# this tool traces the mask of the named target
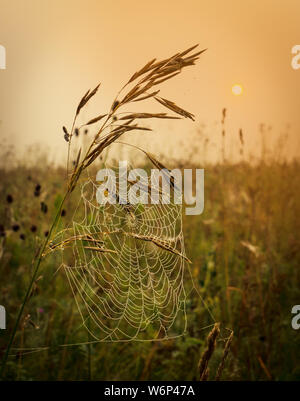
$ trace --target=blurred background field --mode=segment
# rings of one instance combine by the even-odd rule
[[[205,168],[205,208],[200,216],[183,216],[186,254],[193,262],[184,278],[188,323],[186,336],[167,341],[84,344],[91,340],[82,324],[65,272],[61,268],[61,254],[55,251],[44,258],[18,328],[5,371],[5,379],[14,380],[199,380],[198,362],[206,346],[206,339],[215,321],[220,323],[221,332],[209,365],[209,380],[214,380],[230,330],[235,332],[222,377],[226,380],[300,380],[299,331],[291,327],[293,305],[300,304],[300,241],[299,114],[300,72],[291,65],[295,55],[292,51],[299,40],[300,1],[291,0],[237,1],[176,0],[152,3],[130,0],[113,2],[108,0],[0,0],[1,9],[0,40],[6,51],[6,69],[0,71],[0,304],[5,306],[7,314],[7,330],[0,330],[0,363],[5,350],[34,269],[33,264],[66,191],[66,156],[71,122],[81,96],[101,81],[99,102],[89,102],[74,125],[78,127],[97,115],[116,109],[113,100],[125,82],[151,59],[163,60],[199,42],[199,49],[205,49],[198,66],[185,70],[184,77],[165,82],[166,75],[183,69],[182,55],[159,68],[158,81],[151,79],[151,85],[162,84],[161,95],[171,100],[183,109],[179,115],[186,117],[186,110],[192,111],[196,121],[160,121],[149,122],[153,131],[128,132],[121,138],[151,153],[169,168]],[[130,159],[134,167],[151,167],[143,154],[115,144],[110,147],[108,157],[117,161]],[[79,187],[63,207],[57,230],[63,229],[70,224],[77,204],[82,201]],[[80,145],[83,156],[93,133],[81,128],[79,135],[73,135],[71,161],[75,161]],[[105,161],[105,151],[88,172],[92,180]],[[142,105],[129,101],[127,112],[145,112]],[[145,111],[160,112],[162,103],[154,101]],[[76,346],[61,346],[81,342]]]
[[[237,163],[229,163],[223,153],[222,162],[211,164],[192,161],[203,159],[203,146],[195,143],[188,160],[172,160],[165,155],[163,159],[167,167],[205,168],[205,206],[203,214],[196,216],[183,216],[186,253],[192,261],[191,274],[200,294],[191,290],[187,303],[188,328],[185,336],[175,340],[146,342],[103,343],[65,347],[60,345],[89,341],[87,333],[81,326],[81,321],[64,272],[58,271],[60,255],[55,254],[45,258],[21,323],[7,367],[5,377],[11,380],[198,380],[198,360],[205,347],[206,337],[213,323],[208,310],[221,325],[221,334],[210,364],[210,379],[214,379],[216,369],[221,359],[225,340],[232,328],[234,337],[222,378],[226,380],[300,380],[299,352],[300,348],[299,333],[291,327],[291,308],[300,301],[300,239],[300,189],[299,160],[286,161],[279,153],[262,151],[262,156],[256,160],[245,160],[242,156]],[[54,166],[42,150],[35,150],[21,162],[15,160],[13,150],[2,149],[0,190],[1,198],[0,212],[1,304],[5,306],[7,313],[7,330],[0,330],[0,350],[4,350],[32,272],[32,259],[47,231],[65,190],[66,172],[64,167]],[[80,192],[75,192],[64,208],[59,225],[61,229],[71,220]],[[91,177],[102,164],[100,160],[90,173]],[[192,282],[186,281],[186,288],[192,288]]]

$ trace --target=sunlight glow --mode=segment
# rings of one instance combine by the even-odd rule
[[[240,84],[236,84],[232,86],[232,93],[237,96],[242,94],[243,92],[243,88]]]

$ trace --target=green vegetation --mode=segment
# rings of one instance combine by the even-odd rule
[[[60,264],[60,253],[49,254],[43,262],[21,320],[5,372],[5,379],[13,380],[198,380],[198,365],[212,321],[208,312],[208,307],[220,325],[221,333],[211,360],[209,379],[213,379],[224,349],[224,339],[230,335],[229,327],[235,332],[222,377],[226,380],[296,380],[300,378],[299,355],[299,333],[291,327],[291,308],[300,301],[299,273],[300,259],[299,233],[300,229],[300,183],[298,162],[272,162],[251,165],[246,163],[205,166],[205,210],[201,216],[184,216],[184,230],[187,256],[194,262],[190,267],[194,282],[205,304],[194,289],[189,295],[187,305],[188,325],[187,334],[179,339],[159,342],[137,342],[85,344],[69,347],[60,345],[90,341],[87,332],[81,326],[81,321],[64,271],[57,271]],[[0,330],[0,351],[4,353],[14,323],[32,274],[32,260],[53,220],[65,191],[65,170],[39,162],[30,168],[20,164],[10,169],[1,169],[0,243],[1,269],[0,304],[5,306],[7,313],[7,330]],[[72,216],[80,195],[77,188],[66,203],[58,228],[62,228]],[[192,283],[186,281],[187,290]]]

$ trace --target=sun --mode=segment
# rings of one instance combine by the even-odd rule
[[[243,93],[243,89],[242,85],[238,84],[234,84],[232,87],[232,89],[231,89],[233,94],[237,96],[241,95]]]

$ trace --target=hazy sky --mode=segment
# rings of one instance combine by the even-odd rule
[[[48,148],[50,155],[62,154],[65,149],[61,125],[70,126],[78,101],[87,89],[103,82],[98,97],[83,117],[92,117],[106,111],[117,91],[132,73],[154,57],[165,58],[198,42],[201,48],[208,48],[196,66],[186,69],[179,77],[161,86],[161,93],[196,115],[196,121],[164,122],[155,125],[156,130],[154,134],[141,133],[139,143],[146,141],[145,147],[156,147],[159,142],[164,144],[166,152],[173,154],[184,148],[177,145],[182,142],[193,145],[192,135],[203,122],[206,126],[205,131],[211,142],[219,144],[221,111],[223,107],[228,108],[227,147],[238,142],[238,129],[243,127],[246,146],[253,151],[258,151],[260,140],[257,127],[262,122],[275,127],[267,139],[270,143],[291,124],[289,150],[291,155],[299,152],[300,116],[300,70],[292,70],[291,63],[293,46],[300,43],[300,0],[184,0],[154,0],[150,1],[138,0],[0,0],[0,44],[5,46],[7,54],[7,69],[0,71],[0,135],[23,151],[28,144],[41,143]],[[230,88],[236,83],[243,85],[244,91],[241,96],[233,96]],[[149,103],[147,111],[158,110]],[[160,146],[159,151],[165,150]]]

